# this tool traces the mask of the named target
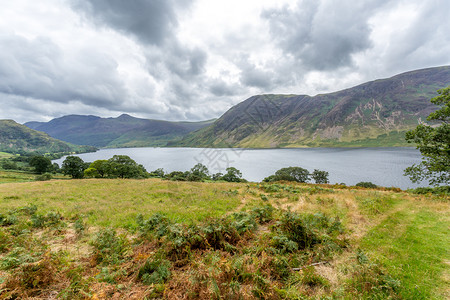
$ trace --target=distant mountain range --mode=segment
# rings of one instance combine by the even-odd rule
[[[33,152],[41,154],[52,153],[70,153],[91,152],[96,150],[96,148],[91,146],[83,146],[75,145],[61,141],[51,137],[45,133],[33,130],[12,120],[0,120],[0,152],[17,153]]]
[[[418,123],[425,121],[430,112],[436,108],[430,103],[430,99],[437,95],[437,90],[450,85],[450,65],[407,72],[390,78],[373,81],[355,87],[332,93],[317,95],[313,97],[305,95],[260,95],[254,96],[234,106],[218,119],[201,122],[174,122],[136,118],[125,114],[115,118],[102,118],[95,116],[69,115],[46,122],[29,122],[24,124],[30,128],[44,132],[55,138],[78,145],[89,145],[99,147],[133,147],[156,146],[205,147],[244,147],[261,148],[292,147],[407,146],[404,137],[405,132],[416,127]]]
[[[182,141],[169,143],[173,146],[198,147],[248,147],[261,148],[284,147],[399,146],[406,146],[404,135],[406,131],[416,127],[418,123],[425,121],[430,112],[436,108],[430,103],[430,99],[437,95],[437,90],[450,85],[450,65],[407,72],[390,78],[370,82],[348,89],[333,93],[319,95],[312,97],[304,95],[262,95],[254,96],[231,108],[210,126],[189,134]]]
[[[136,118],[126,114],[124,114],[116,118],[103,118],[95,116],[71,115],[60,117],[47,122],[30,122],[23,124],[32,129],[44,132],[55,138],[68,142],[81,145],[89,145],[99,147],[135,147],[158,146],[166,146],[169,141],[174,141],[179,140],[191,132],[212,124],[214,120],[199,122],[174,122]]]

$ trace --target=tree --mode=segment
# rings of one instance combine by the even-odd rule
[[[245,179],[242,179],[242,173],[237,169],[233,167],[230,167],[226,169],[227,173],[224,175],[223,175],[221,179],[230,182],[241,182]]]
[[[309,179],[309,174],[308,170],[305,169],[300,167],[286,167],[288,168],[283,168],[277,171],[276,171],[275,175],[276,181],[282,181],[280,180],[291,181],[301,182],[303,183],[308,181]]]
[[[80,179],[84,177],[85,164],[83,160],[79,157],[75,156],[67,156],[63,163],[62,164],[61,170],[65,175],[69,175],[73,178]]]
[[[444,184],[448,185],[450,182],[450,86],[437,91],[439,95],[430,101],[440,108],[428,116],[427,119],[433,125],[424,124],[420,124],[413,130],[406,132],[406,140],[410,143],[415,143],[422,156],[422,160],[420,164],[415,164],[405,169],[405,175],[410,177],[412,182],[419,182],[423,180],[428,180],[430,185],[436,185]]]
[[[329,182],[328,178],[329,174],[327,171],[323,171],[316,169],[311,173],[311,177],[315,182],[317,184],[324,184],[329,183]]]
[[[187,179],[190,181],[203,181],[209,179],[210,179],[209,171],[207,167],[204,165],[200,163],[198,163],[191,169]]]
[[[44,173],[52,170],[52,164],[50,159],[43,156],[34,156],[30,159],[29,163],[35,170],[36,173],[42,174]]]
[[[138,178],[147,177],[147,172],[143,166],[137,163],[127,155],[115,155],[108,160],[107,171],[108,175],[116,177],[125,178]]]
[[[164,168],[159,168],[149,173],[149,176],[152,177],[160,178],[164,178],[165,174],[164,170],[162,169]]]
[[[97,160],[92,163],[89,166],[84,172],[85,176],[89,177],[102,178],[107,176],[108,166],[108,161],[106,160]]]

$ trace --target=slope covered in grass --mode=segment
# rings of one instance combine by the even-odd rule
[[[0,299],[35,297],[39,299],[54,297],[61,299],[142,299],[146,298],[185,299],[315,299],[323,298],[356,299],[443,299],[448,298],[449,224],[449,200],[447,196],[414,195],[398,190],[351,188],[343,186],[275,183],[263,184],[170,182],[157,179],[141,180],[99,180],[95,179],[1,184],[0,193]]]

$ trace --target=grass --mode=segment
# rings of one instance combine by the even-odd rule
[[[0,192],[0,208],[11,209],[31,204],[35,205],[44,212],[56,210],[68,217],[83,215],[87,217],[90,224],[97,226],[129,227],[133,224],[137,215],[142,214],[147,217],[157,212],[163,213],[172,219],[181,222],[197,222],[206,218],[220,216],[236,209],[241,203],[237,189],[243,190],[245,186],[227,183],[184,183],[154,179],[143,180],[99,179],[90,179],[88,180],[80,180],[37,182],[28,183],[25,189],[22,184],[4,184]]]
[[[200,183],[164,181],[157,179],[138,180],[104,179],[56,180],[41,182],[7,183],[0,185],[0,299],[56,297],[60,299],[150,298],[229,299],[447,299],[449,287],[449,196],[415,195],[398,190],[352,188],[343,186],[282,183]]]
[[[9,158],[15,155],[12,154],[4,152],[0,152],[0,159],[7,158]]]
[[[28,172],[27,171],[7,170],[0,170],[0,184],[7,183],[20,183],[34,181],[36,180],[37,174]],[[70,178],[60,174],[55,174],[57,175],[51,175],[56,179],[66,179]]]
[[[393,277],[397,278],[400,282],[399,295],[406,299],[444,299],[444,289],[436,288],[448,286],[449,282],[442,276],[448,269],[448,264],[450,260],[450,254],[448,246],[450,245],[450,231],[448,227],[449,221],[448,215],[443,214],[425,207],[419,207],[414,210],[404,208],[388,217],[380,224],[371,230],[363,240],[361,246],[371,252],[372,256],[383,265]]]

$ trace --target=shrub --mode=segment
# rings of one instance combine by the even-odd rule
[[[358,182],[355,186],[367,188],[376,188],[379,187],[371,182]]]
[[[54,177],[49,173],[45,173],[40,175],[39,175],[35,177],[35,180],[38,181],[47,181],[52,179]]]
[[[108,228],[110,229],[103,229],[96,233],[95,237],[91,242],[91,244],[94,248],[94,254],[96,259],[98,263],[112,264],[117,263],[122,259],[124,254],[126,250],[126,242],[125,238],[117,236],[117,235],[114,229]]]
[[[140,268],[138,273],[138,277],[143,283],[148,285],[153,284],[159,284],[164,283],[170,278],[171,274],[170,269],[171,265],[169,261],[162,259],[157,259],[155,260],[147,260],[144,265]]]
[[[282,232],[292,241],[296,242],[299,249],[309,248],[315,244],[319,243],[320,241],[318,237],[311,229],[311,227],[307,226],[300,216],[294,213],[290,212],[286,212],[283,216],[279,223],[279,227]]]
[[[271,205],[267,205],[260,207],[256,207],[252,209],[252,213],[258,221],[261,224],[269,222],[273,219],[273,215],[274,209]]]

